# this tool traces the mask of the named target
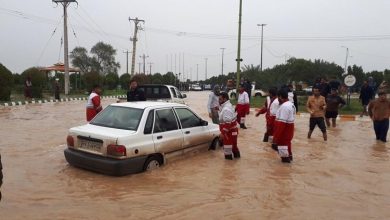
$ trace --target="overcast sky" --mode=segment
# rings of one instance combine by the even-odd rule
[[[119,74],[126,72],[126,59],[125,50],[132,50],[132,45],[129,39],[134,32],[134,24],[127,19],[137,17],[145,20],[144,29],[138,36],[136,70],[138,72],[141,54],[148,54],[147,63],[153,63],[152,72],[165,73],[169,71],[179,72],[183,72],[183,63],[182,58],[184,53],[184,71],[188,78],[196,80],[197,64],[199,81],[205,79],[205,58],[207,58],[207,77],[221,74],[221,48],[226,48],[224,59],[224,73],[235,71],[236,66],[239,0],[117,0],[113,1],[101,0],[79,0],[78,4],[73,4],[68,8],[69,22],[69,53],[76,45],[89,49],[99,41],[111,44],[117,51],[116,59],[122,65]],[[358,64],[366,71],[390,69],[390,0],[380,0],[243,0],[242,53],[243,65],[260,65],[260,43],[261,29],[257,25],[265,22],[264,33],[263,68],[268,68],[283,63],[290,57],[310,59],[322,59],[344,66],[347,46],[350,51],[348,65]],[[48,66],[63,60],[63,48],[61,48],[61,38],[63,34],[62,13],[62,6],[57,6],[50,0],[0,0],[0,62],[13,72],[20,73],[31,66]],[[131,65],[131,58],[129,58],[129,70]]]

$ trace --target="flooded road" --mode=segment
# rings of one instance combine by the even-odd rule
[[[67,132],[70,127],[83,124],[85,120],[85,101],[74,101],[62,103],[50,103],[0,108],[0,148],[4,170],[3,199],[0,203],[0,220],[28,219],[206,219],[390,219],[390,145],[376,142],[370,121],[340,121],[337,128],[328,130],[328,143],[323,142],[321,133],[317,127],[309,141],[306,137],[309,118],[297,117],[295,136],[293,142],[294,161],[290,164],[282,164],[276,153],[265,143],[261,142],[265,127],[264,115],[256,118],[252,110],[247,124],[248,130],[240,130],[238,141],[242,159],[231,161],[224,160],[222,151],[200,152],[182,157],[172,161],[155,171],[122,177],[110,177],[72,167],[67,164],[63,154]],[[197,112],[206,117],[207,92],[190,92],[186,101]],[[104,106],[114,102],[114,98],[102,101]]]

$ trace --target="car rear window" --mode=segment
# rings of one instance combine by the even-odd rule
[[[89,123],[91,124],[99,126],[121,129],[128,130],[137,130],[144,110],[140,109],[126,107],[116,106],[108,106]]]
[[[151,86],[145,85],[141,85],[143,86],[138,86],[139,89],[144,91],[144,92],[146,99],[156,99],[171,98],[171,96],[167,86],[163,86],[155,85]]]

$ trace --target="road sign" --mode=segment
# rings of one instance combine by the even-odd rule
[[[350,87],[352,86],[356,83],[356,79],[355,76],[350,74],[351,75],[347,75],[344,79],[345,86],[346,85]]]

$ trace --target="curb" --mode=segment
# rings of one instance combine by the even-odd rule
[[[32,104],[55,103],[53,102],[67,102],[72,101],[87,100],[87,97],[78,97],[74,98],[62,98],[59,100],[54,99],[46,100],[41,100],[23,101],[18,101],[1,103],[0,106],[1,107],[8,107],[25,105]],[[117,96],[102,96],[102,99],[119,98],[126,98],[126,95],[121,95]]]

